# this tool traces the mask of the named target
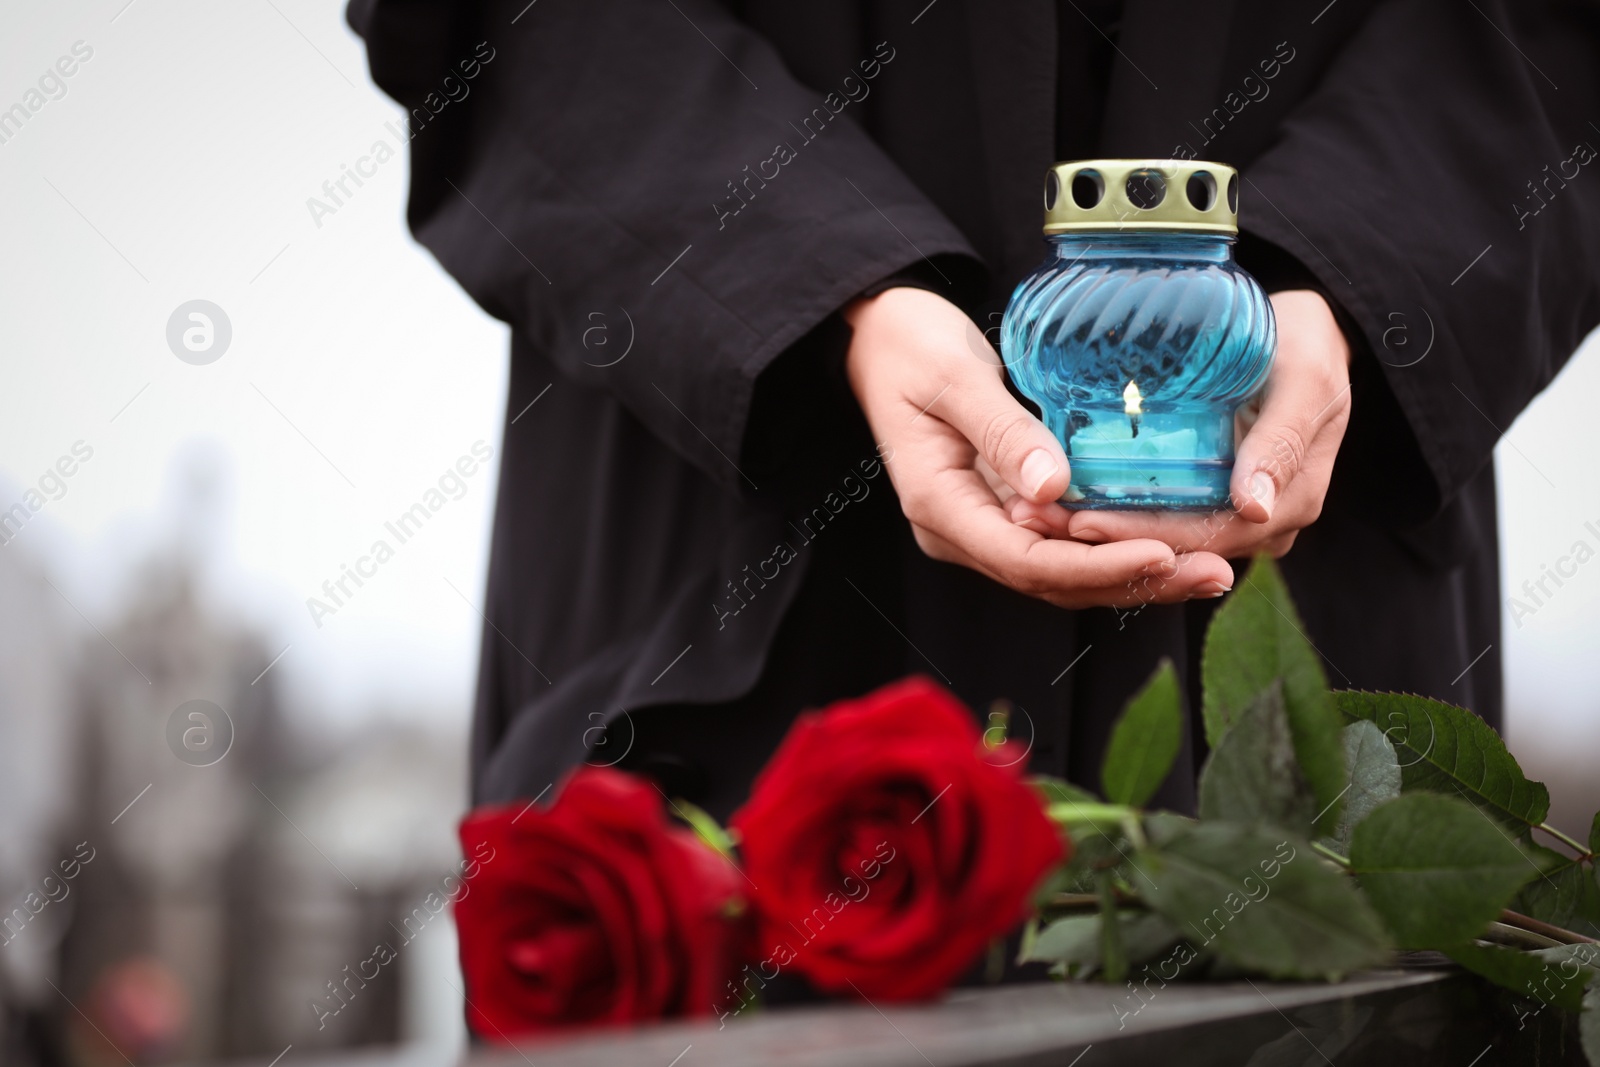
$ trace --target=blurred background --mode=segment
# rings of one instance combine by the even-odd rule
[[[400,110],[370,84],[362,51],[333,0],[86,0],[46,5],[0,0],[0,192],[6,236],[0,263],[0,1058],[0,1065],[207,1062],[401,1043],[443,1061],[464,1042],[452,927],[441,900],[460,861],[452,830],[465,805],[465,747],[504,400],[507,338],[407,236],[403,216],[407,169]],[[1511,746],[1531,773],[1551,784],[1557,825],[1581,837],[1600,802],[1600,562],[1600,512],[1587,398],[1600,392],[1600,353],[1593,338],[1559,381],[1510,431],[1499,452]],[[432,517],[402,539],[387,526],[420,501]],[[1535,602],[1520,588],[1558,570]]]

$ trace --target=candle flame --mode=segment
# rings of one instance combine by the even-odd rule
[[[1142,395],[1135,381],[1130,380],[1122,395],[1125,402],[1125,413],[1130,416],[1141,415]]]

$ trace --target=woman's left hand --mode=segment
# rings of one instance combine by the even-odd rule
[[[1262,395],[1238,414],[1246,434],[1239,446],[1231,484],[1231,495],[1236,510],[1202,514],[1167,511],[1068,510],[1058,503],[1036,504],[1016,495],[1006,503],[1012,521],[1036,532],[1095,544],[1145,538],[1164,541],[1177,553],[1201,551],[1238,559],[1264,550],[1279,558],[1290,550],[1299,532],[1319,517],[1350,414],[1349,345],[1323,296],[1311,290],[1290,290],[1271,295],[1279,339],[1275,361]]]

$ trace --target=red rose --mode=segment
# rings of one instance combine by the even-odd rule
[[[870,999],[905,1000],[935,995],[962,974],[990,941],[1024,919],[1034,887],[1063,854],[1061,841],[1033,792],[1001,753],[982,754],[979,731],[971,714],[952,696],[927,679],[913,678],[800,718],[755,783],[749,802],[734,816],[760,927],[760,948],[774,969],[792,964],[823,992],[857,992]]]
[[[470,1017],[475,1031],[489,1040],[566,1027],[712,1013],[738,964],[743,878],[728,860],[665,817],[661,796],[651,784],[610,769],[583,767],[568,778],[553,805],[541,809],[521,803],[471,812],[459,827],[468,877],[455,909]]]

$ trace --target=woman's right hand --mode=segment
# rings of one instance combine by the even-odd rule
[[[933,559],[964,565],[1014,590],[1065,608],[1169,603],[1222,594],[1232,586],[1232,567],[1210,552],[1174,553],[1164,542],[1146,538],[1093,545],[1049,536],[1036,518],[1013,523],[1004,506],[1013,495],[1038,504],[1057,500],[1068,488],[1068,459],[1056,438],[1006,391],[1000,357],[965,313],[938,295],[916,288],[895,288],[851,303],[843,313],[854,332],[846,361],[850,383],[871,427],[918,545]]]

